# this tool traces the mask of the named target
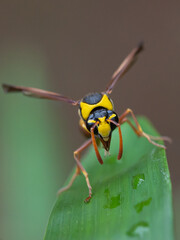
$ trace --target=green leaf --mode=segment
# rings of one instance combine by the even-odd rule
[[[93,149],[91,148],[81,162],[89,174],[90,181],[92,186],[93,194],[92,200],[86,205],[83,200],[88,196],[88,189],[83,175],[78,176],[73,185],[68,191],[59,196],[50,217],[45,236],[45,240],[72,239],[84,239],[88,240],[97,239],[107,239],[114,240],[119,239],[123,240],[130,239],[144,239],[173,240],[172,201],[171,184],[165,151],[149,143],[146,139],[137,137],[132,130],[127,124],[123,124],[122,129],[124,150],[122,159],[119,162],[117,159],[119,140],[117,131],[114,132],[110,150],[111,156],[103,157],[105,163],[101,166],[97,160]],[[139,122],[145,132],[153,135],[157,135],[157,133],[150,123],[144,118],[139,118]],[[102,156],[105,154],[102,148],[100,152]]]

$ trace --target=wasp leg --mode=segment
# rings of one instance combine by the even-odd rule
[[[132,110],[128,108],[119,118],[119,123],[122,124],[125,122],[126,122],[131,126],[134,131],[138,136],[142,136],[146,138],[150,143],[158,147],[160,147],[165,149],[167,148],[163,145],[157,143],[152,140],[163,140],[171,142],[171,139],[167,137],[163,136],[157,137],[159,136],[155,137],[157,136],[152,136],[148,134],[143,131],[134,114]],[[130,113],[133,118],[133,119],[135,123],[136,127],[131,123],[129,119],[126,118],[126,116]]]
[[[76,177],[79,175],[80,171],[79,167],[76,167],[76,170],[71,179],[68,185],[59,189],[57,193],[59,195],[63,192],[69,189],[72,185]]]
[[[92,140],[90,139],[87,141],[79,148],[74,152],[74,157],[76,161],[77,165],[76,170],[71,179],[68,185],[62,188],[58,191],[58,194],[60,194],[65,191],[69,189],[72,185],[75,179],[80,173],[81,170],[84,175],[86,179],[87,184],[89,189],[89,196],[85,201],[87,200],[88,202],[90,199],[92,194],[91,189],[92,189],[90,184],[89,182],[88,175],[86,171],[80,162],[80,153],[89,146],[92,142]]]

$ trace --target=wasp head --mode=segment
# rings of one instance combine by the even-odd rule
[[[112,131],[116,128],[116,125],[115,125],[111,122],[108,120],[112,120],[118,123],[118,118],[117,114],[113,111],[102,108],[96,110],[94,110],[90,115],[86,122],[87,129],[90,131],[92,127],[93,128],[94,126],[94,134],[98,137],[99,137],[101,141],[103,144],[104,148],[108,151],[110,146],[111,135]]]

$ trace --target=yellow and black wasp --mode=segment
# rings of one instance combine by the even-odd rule
[[[70,188],[75,179],[80,173],[80,170],[84,174],[89,191],[89,196],[85,200],[86,202],[90,200],[92,196],[92,187],[91,187],[87,172],[82,165],[80,161],[80,153],[85,149],[91,144],[93,145],[97,158],[100,164],[103,164],[103,161],[99,153],[97,143],[98,138],[107,152],[109,151],[111,140],[111,136],[114,129],[118,128],[119,134],[119,148],[118,159],[121,159],[123,151],[123,143],[121,129],[121,125],[126,122],[128,123],[135,133],[139,136],[145,137],[148,141],[158,147],[165,148],[165,146],[154,142],[160,140],[165,140],[170,141],[169,137],[159,137],[151,136],[147,134],[143,131],[136,118],[132,110],[128,108],[123,114],[119,116],[114,110],[113,102],[109,97],[116,83],[132,65],[135,61],[138,54],[143,50],[143,44],[139,44],[136,48],[133,49],[130,53],[124,60],[117,69],[112,76],[111,80],[107,86],[105,91],[98,93],[92,93],[87,95],[80,100],[75,101],[69,98],[56,93],[34,88],[17,86],[7,85],[9,84],[3,84],[3,89],[7,92],[22,92],[24,95],[29,96],[54,100],[60,101],[64,101],[73,105],[79,107],[80,125],[83,130],[90,138],[79,148],[74,152],[74,157],[77,165],[76,170],[69,183],[66,187],[62,188],[58,191],[59,194],[66,190]],[[130,113],[134,121],[135,125],[126,117]]]

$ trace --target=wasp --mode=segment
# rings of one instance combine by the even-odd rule
[[[64,96],[60,94],[35,88],[7,85],[9,84],[3,84],[3,88],[5,92],[21,92],[25,95],[34,97],[41,98],[66,102],[74,106],[79,106],[78,112],[80,117],[80,126],[81,128],[89,138],[81,147],[74,151],[74,158],[76,162],[76,170],[70,181],[68,185],[60,189],[57,194],[59,194],[69,189],[73,183],[76,177],[82,172],[84,176],[89,190],[89,194],[85,201],[86,203],[91,199],[92,195],[92,189],[87,172],[80,161],[80,153],[92,144],[94,148],[97,158],[100,164],[104,164],[102,158],[98,150],[98,146],[97,142],[99,138],[106,152],[109,152],[111,140],[112,133],[117,127],[119,134],[119,150],[117,158],[120,160],[122,156],[123,152],[123,142],[121,129],[121,125],[126,122],[130,126],[137,136],[146,138],[150,143],[158,147],[166,149],[166,147],[156,142],[160,140],[165,140],[170,141],[169,137],[159,136],[152,136],[148,134],[143,131],[134,114],[132,110],[129,107],[120,117],[114,110],[113,102],[109,96],[111,94],[114,87],[117,82],[127,71],[135,62],[139,53],[143,50],[143,44],[141,43],[131,51],[118,68],[113,74],[111,79],[105,90],[101,92],[91,93],[87,95],[80,100],[74,100],[68,97]],[[134,123],[133,125],[132,121],[128,117],[130,114]]]

